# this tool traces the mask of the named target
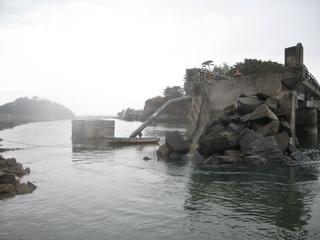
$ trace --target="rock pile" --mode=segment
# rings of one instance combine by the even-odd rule
[[[36,188],[36,186],[32,183],[31,182],[23,183],[20,182],[20,178],[25,175],[30,173],[30,169],[28,168],[23,168],[22,164],[17,162],[15,158],[8,158],[6,159],[1,156],[0,157],[0,197],[7,196],[13,196],[17,194],[24,194],[33,192]]]
[[[160,146],[157,152],[158,156],[162,157],[163,158],[177,158],[181,155],[185,154],[189,151],[190,147],[189,148],[189,143],[186,142],[182,136],[178,131],[176,131],[166,132],[165,143]]]
[[[279,162],[291,163],[295,161],[311,160],[292,145],[290,145],[290,137],[292,137],[292,132],[286,116],[281,110],[277,99],[262,94],[258,94],[253,96],[240,95],[234,104],[226,107],[222,116],[216,121],[212,121],[206,128],[200,138],[198,144],[198,152],[208,157],[203,163],[209,165],[231,164],[262,165]]]

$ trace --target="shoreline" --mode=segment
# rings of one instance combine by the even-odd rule
[[[4,198],[13,197],[16,195],[31,193],[38,187],[29,181],[27,183],[21,182],[21,178],[26,175],[30,175],[30,168],[26,167],[25,169],[21,163],[17,162],[15,158],[3,158],[0,154],[0,200]]]

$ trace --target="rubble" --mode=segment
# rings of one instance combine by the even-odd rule
[[[186,154],[189,150],[189,145],[184,139],[181,134],[177,131],[170,131],[166,133],[165,144],[166,144],[170,151],[170,152],[174,152],[180,154]]]
[[[179,159],[180,156],[185,154],[189,152],[190,148],[189,144],[178,131],[167,131],[165,139],[165,143],[161,145],[160,146],[157,152],[157,155],[162,158]]]
[[[224,109],[223,114],[217,121],[211,121],[205,129],[199,139],[198,144],[198,152],[207,157],[202,164],[209,165],[242,164],[250,166],[263,166],[280,162],[285,164],[291,161],[308,161],[310,159],[294,147],[290,145],[290,137],[292,137],[292,130],[283,113],[280,108],[280,104],[276,97],[275,98],[262,94],[257,94],[253,96],[246,96],[242,95],[236,99],[235,104],[229,106]]]

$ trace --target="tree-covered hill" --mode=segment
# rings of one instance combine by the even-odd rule
[[[74,118],[74,114],[69,109],[62,105],[45,99],[41,99],[37,97],[30,98],[25,97],[19,98],[12,102],[7,103],[1,106],[0,107],[0,121],[1,125],[8,125],[14,126],[20,124],[29,122],[58,120],[69,119]]]

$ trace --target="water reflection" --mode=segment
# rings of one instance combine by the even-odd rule
[[[299,145],[303,148],[318,148],[319,146],[319,135],[299,135],[298,138]]]
[[[217,223],[220,219],[226,219],[227,223],[235,228],[244,227],[244,231],[238,233],[231,231],[230,234],[235,234],[235,238],[241,238],[241,235],[246,236],[255,235],[258,229],[261,238],[273,236],[280,236],[285,239],[294,237],[305,238],[308,233],[306,227],[310,218],[311,206],[311,202],[317,196],[314,192],[305,188],[304,181],[310,181],[317,180],[318,172],[307,169],[290,169],[288,168],[276,169],[273,173],[269,171],[250,172],[240,171],[206,171],[196,167],[191,175],[184,207],[189,212],[190,218],[190,224],[193,228],[200,227],[201,219],[205,219]],[[218,228],[214,230],[219,232],[223,235],[223,229]],[[249,226],[246,222],[250,222]]]

